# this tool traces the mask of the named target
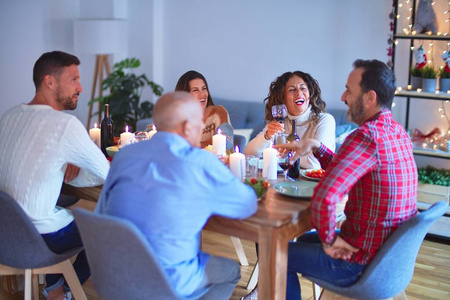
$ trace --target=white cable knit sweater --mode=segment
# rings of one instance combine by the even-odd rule
[[[103,154],[91,140],[85,128],[77,118],[63,112],[57,111],[46,105],[28,105],[22,104],[12,108],[4,114],[0,120],[0,189],[11,195],[23,208],[41,234],[55,232],[68,225],[74,218],[68,210],[56,206],[68,162],[81,168],[79,175],[70,184],[76,186],[95,186],[103,183],[109,170],[109,164]]]
[[[290,125],[290,120],[296,120],[296,132],[300,139],[304,139],[313,138],[318,140],[334,152],[335,148],[335,131],[336,125],[333,115],[326,113],[320,113],[317,120],[312,119],[311,117],[313,113],[310,105],[307,110],[300,116],[295,116],[288,114],[288,118],[285,122],[285,132],[289,134],[291,130]],[[264,138],[264,134],[267,130],[267,124],[264,129],[253,139],[249,142],[244,150],[245,155],[250,155],[261,156],[264,149],[269,147],[271,140],[267,140]],[[300,157],[300,167],[306,169],[320,169],[321,167],[319,161],[314,156],[311,152],[310,156]]]

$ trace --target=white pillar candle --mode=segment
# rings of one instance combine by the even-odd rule
[[[100,128],[97,128],[97,123],[95,123],[94,126],[94,128],[92,128],[89,130],[89,134],[92,141],[100,148],[101,139],[100,138]]]
[[[272,143],[270,143],[270,147],[265,149],[263,152],[263,165],[262,176],[263,178],[267,178],[269,180],[276,180],[277,178],[277,150],[273,148],[272,147]]]
[[[221,133],[220,129],[219,129],[217,134],[213,136],[213,152],[218,155],[225,155],[226,153],[226,136],[222,134]]]
[[[237,177],[242,180],[244,178],[245,170],[245,155],[241,153],[239,153],[239,147],[237,146],[236,145],[235,152],[230,155],[230,169],[233,174]]]
[[[128,126],[126,126],[125,130],[126,131],[120,134],[121,147],[123,147],[132,143],[133,135],[133,133],[128,132]]]

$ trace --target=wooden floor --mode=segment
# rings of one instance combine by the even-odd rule
[[[447,242],[446,244],[425,240],[420,249],[413,278],[410,284],[406,290],[406,294],[409,300],[413,300],[434,299],[438,300],[445,299],[450,299],[450,244]],[[230,237],[205,231],[203,235],[203,250],[212,254],[237,259]],[[256,260],[256,254],[253,242],[242,240],[243,245],[250,265],[241,267],[242,279],[238,284],[231,298],[234,300],[246,295],[248,292],[245,287],[250,275]],[[306,279],[300,278],[302,289],[302,299],[313,299],[312,292],[312,284]],[[16,300],[23,299],[23,292],[18,292],[13,294],[9,294],[0,289],[0,300]],[[100,299],[96,294],[89,279],[83,287],[89,300],[95,300]],[[82,202],[79,206],[94,209],[91,204]],[[44,299],[41,295],[40,299]]]

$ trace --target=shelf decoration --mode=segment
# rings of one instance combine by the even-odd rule
[[[424,49],[422,45],[418,48],[414,49],[414,56],[416,60],[416,68],[418,69],[422,69],[427,63],[427,56]]]
[[[388,41],[388,49],[387,47],[388,55],[388,59],[387,63],[386,63],[389,68],[392,68],[393,66],[392,58],[394,51],[394,20],[396,16],[395,15],[395,4],[396,0],[393,0],[392,7],[393,5],[391,12],[389,13],[390,25],[390,32],[388,35],[389,37],[387,43]]]
[[[424,33],[428,31],[432,31],[432,34],[437,34],[437,24],[436,15],[433,8],[434,0],[419,0],[418,9],[417,7],[414,29],[415,30],[420,33]]]

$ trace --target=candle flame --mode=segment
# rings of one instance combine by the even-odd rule
[[[94,128],[97,128],[97,123],[94,123]]]
[[[128,124],[125,128],[125,132],[128,132]]]
[[[218,134],[221,134],[221,129],[218,129]]]
[[[239,150],[239,146],[236,146],[235,149],[235,153],[239,153],[240,151]]]

